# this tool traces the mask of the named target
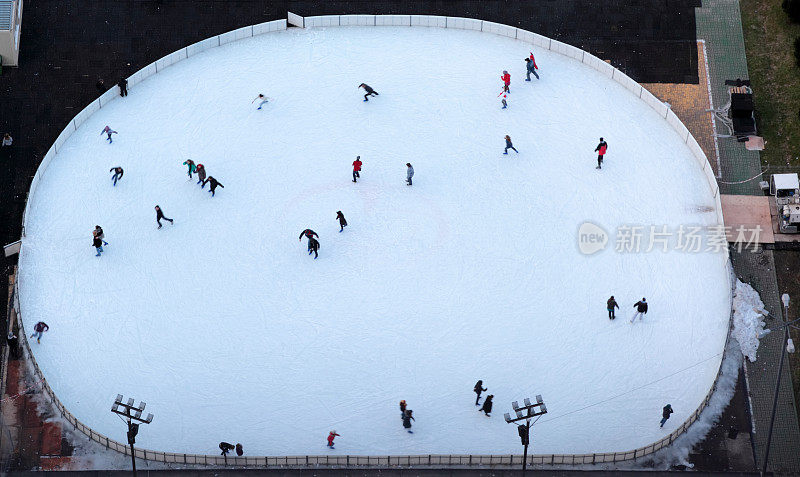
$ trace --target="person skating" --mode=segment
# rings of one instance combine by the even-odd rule
[[[364,97],[364,101],[368,101],[368,96],[375,96],[379,95],[375,90],[368,85],[364,83],[359,84],[359,88],[363,88],[365,91]]]
[[[411,431],[412,424],[411,423],[412,420],[415,420],[413,416],[413,411],[409,409],[406,409],[403,415],[402,421],[403,423],[403,427],[406,428],[409,433],[413,433],[413,431]]]
[[[104,246],[109,244],[104,240],[104,232],[102,228],[98,225],[96,225],[95,230],[94,228],[93,234],[97,236],[102,240]]]
[[[407,168],[407,185],[411,186],[412,184],[412,179],[414,175],[414,170],[413,166],[409,163],[406,164]]]
[[[507,95],[504,93],[501,101],[502,107],[501,109],[507,109]]]
[[[196,171],[197,167],[193,160],[189,159],[187,159],[182,165],[186,165],[188,170],[187,173],[190,178],[190,180],[193,176],[191,175]]]
[[[196,167],[195,172],[197,173],[198,179],[197,184],[201,184],[201,189],[204,188],[206,176],[206,171],[203,164],[197,164]]]
[[[667,404],[662,410],[662,418],[660,422],[660,427],[664,428],[663,427],[666,422],[670,417],[670,416],[673,412],[673,409],[672,409],[670,404]]]
[[[97,89],[99,93],[103,94],[107,91],[107,87],[103,79],[99,78],[96,84],[96,89]]]
[[[237,456],[242,456],[243,454],[243,447],[241,443],[237,443],[235,447],[235,449]]]
[[[360,172],[362,165],[362,163],[360,159],[360,156],[357,156],[356,160],[352,163],[353,167],[353,180],[351,180],[355,183],[357,182],[357,178],[360,178]]]
[[[479,411],[483,411],[487,417],[490,417],[490,414],[492,410],[492,401],[494,396],[492,395],[488,395],[485,400],[483,405]]]
[[[168,221],[172,224],[173,224],[173,219],[167,218],[164,214],[159,205],[156,205],[155,208],[157,216],[158,229],[162,228],[161,219]]]
[[[607,300],[607,308],[608,314],[609,319],[614,320],[615,318],[615,308],[619,309],[619,307],[613,295]]]
[[[113,144],[112,135],[113,134],[118,134],[117,132],[113,130],[112,130],[107,124],[101,132],[101,136],[103,133],[107,134],[107,139],[111,145],[112,142]]]
[[[340,436],[335,430],[331,430],[327,438],[327,446],[331,448],[332,450],[334,447],[334,441],[335,437]]]
[[[299,241],[301,241],[304,236],[310,239],[314,237],[320,238],[319,237],[317,233],[310,229],[304,229],[299,236]]]
[[[338,220],[340,224],[340,233],[342,232],[344,227],[348,225],[346,220],[342,212],[341,211],[337,211],[337,215],[336,217]]]
[[[103,244],[102,240],[97,234],[93,234],[93,240],[92,244],[96,249],[97,253],[96,254],[97,257],[100,257],[103,250],[102,246]]]
[[[508,71],[504,70],[502,75],[500,77],[503,82],[504,86],[503,87],[503,91],[507,93],[510,93],[510,79],[511,77]]]
[[[253,104],[256,100],[260,100],[259,105],[257,109],[261,110],[263,105],[269,102],[269,98],[262,94],[258,94],[258,96],[250,103]]]
[[[633,323],[637,317],[641,317],[641,320],[643,320],[643,316],[647,313],[648,309],[648,305],[645,298],[641,298],[643,299],[632,305],[636,308],[636,312],[630,322]]]
[[[320,247],[320,244],[318,240],[312,237],[309,237],[308,244],[309,256],[313,251],[314,255],[314,259],[318,259],[318,251]]]
[[[509,135],[506,135],[505,138],[506,146],[503,154],[507,155],[508,153],[508,149],[513,149],[516,153],[520,153],[515,148],[512,143],[511,139]]]
[[[116,186],[116,184],[122,177],[124,173],[124,171],[122,167],[116,166],[117,167],[113,167],[108,171],[110,172],[114,172],[113,177],[112,175],[113,186]]]
[[[13,144],[13,139],[10,133],[5,133],[2,140],[2,147],[11,147]]]
[[[203,184],[204,186],[206,182],[210,183],[210,191],[212,194],[212,198],[215,194],[215,190],[218,186],[224,188],[224,185],[223,185],[216,180],[213,176],[209,176],[207,180]]]
[[[531,81],[530,76],[532,73],[537,79],[540,79],[539,76],[535,70],[539,68],[538,67],[535,62],[534,56],[532,52],[530,52],[530,56],[525,59],[527,72],[527,76],[526,81]]]
[[[231,451],[235,449],[235,446],[229,443],[222,441],[224,442],[220,442],[219,447],[221,451],[221,455],[225,456]]]
[[[594,152],[598,152],[598,159],[597,157],[598,164],[597,169],[601,169],[602,162],[608,146],[601,136],[600,141]]]
[[[118,84],[120,92],[120,96],[124,97],[128,95],[127,87],[128,85],[128,80],[123,77],[119,80]]]
[[[49,330],[49,326],[45,323],[42,321],[38,321],[34,327],[34,332],[31,336],[31,338],[36,337],[37,339],[37,343],[39,343],[43,333],[48,331]]]
[[[407,404],[405,400],[401,400],[399,404],[401,412],[401,418],[402,420],[405,416],[405,413],[407,408]]]
[[[482,380],[478,380],[474,387],[474,391],[477,395],[475,405],[479,405],[479,401],[481,396],[481,393],[487,390],[488,389],[481,387],[484,385],[483,384]]]

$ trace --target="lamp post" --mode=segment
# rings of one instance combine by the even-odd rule
[[[518,432],[524,449],[523,458],[523,465],[522,470],[524,475],[527,465],[527,454],[530,437],[531,418],[547,414],[547,409],[542,399],[541,395],[536,395],[536,403],[532,404],[529,398],[524,399],[524,406],[520,407],[517,401],[512,402],[512,407],[515,412],[516,416],[513,420],[508,412],[503,415],[507,423],[513,423],[518,421],[525,420],[525,424],[518,425]]]
[[[765,449],[764,460],[761,472],[762,476],[766,474],[771,443],[773,427],[775,419],[781,381],[783,365],[786,353],[782,349],[780,358],[777,378],[767,440]],[[789,335],[789,327],[800,319],[795,319],[773,329],[765,329],[759,333],[759,338],[763,338],[768,334],[775,330],[784,329],[782,348],[785,347],[786,352],[794,353],[794,345]],[[788,294],[783,294],[781,298],[784,308],[784,319],[788,320],[788,311],[790,298]]]
[[[131,449],[132,467],[134,477],[136,477],[135,452],[134,451],[135,438],[138,433],[140,423],[149,424],[153,418],[153,414],[149,413],[146,418],[142,419],[141,416],[146,404],[145,402],[141,402],[139,406],[134,406],[134,399],[130,397],[126,403],[122,403],[123,396],[118,394],[111,409],[111,411],[123,417],[126,421],[128,427],[127,438]]]

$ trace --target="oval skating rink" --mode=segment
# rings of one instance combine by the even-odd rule
[[[32,196],[20,265],[21,311],[27,331],[40,319],[51,325],[40,344],[30,344],[53,391],[76,417],[99,432],[124,442],[124,426],[109,409],[117,392],[147,402],[155,421],[141,429],[136,444],[154,450],[214,454],[220,441],[242,442],[248,455],[317,454],[519,454],[519,437],[501,417],[513,401],[542,394],[550,412],[534,426],[532,453],[585,453],[629,450],[655,441],[674,430],[696,409],[713,383],[720,361],[730,312],[726,269],[719,253],[615,252],[614,231],[620,225],[644,225],[643,250],[650,226],[713,225],[716,205],[702,172],[679,136],[655,112],[620,85],[572,59],[545,51],[535,52],[542,80],[522,81],[529,44],[478,32],[406,27],[343,27],[270,33],[208,50],[161,71],[90,117],[61,148]],[[578,252],[577,229],[586,220],[603,226],[613,237],[607,249],[589,257]],[[185,158],[199,162],[226,187],[213,198],[186,177]],[[491,419],[478,412],[472,387],[481,378],[495,402]],[[320,234],[320,258],[314,261],[296,237],[307,226]],[[499,109],[500,74],[505,68],[513,75],[508,110]],[[414,435],[403,430],[397,403],[404,398],[415,412]],[[91,245],[91,229],[102,224],[109,244],[99,259]],[[651,306],[645,320],[631,325],[632,305],[645,295]],[[595,146],[602,135],[610,144],[603,171],[596,170]],[[158,203],[176,223],[157,230],[153,207]],[[615,322],[606,318],[605,301],[613,293],[622,307]],[[351,164],[357,154],[365,163],[359,183],[351,183]],[[365,104],[357,84],[368,83],[381,94]],[[510,134],[519,153],[503,156],[503,135]],[[666,402],[676,411],[662,430],[657,425]],[[259,92],[275,99],[259,111],[250,102]],[[332,428],[340,434],[335,450],[325,449],[325,437]],[[112,188],[108,169],[120,165],[125,177]],[[111,146],[99,134],[105,124],[118,131]],[[341,235],[334,215],[341,209],[350,224]],[[406,161],[416,168],[413,187],[405,186]]]

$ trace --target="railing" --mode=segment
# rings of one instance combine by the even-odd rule
[[[582,50],[537,34],[516,28],[491,22],[466,18],[407,15],[353,15],[302,17],[290,13],[290,23],[306,27],[359,25],[366,26],[420,26],[475,30],[510,37],[575,59],[603,73],[623,86],[645,102],[663,118],[687,144],[705,175],[716,203],[716,218],[719,225],[724,225],[717,183],[712,169],[698,143],[670,108],[629,77],[609,64]],[[135,458],[173,464],[254,467],[291,466],[506,466],[522,465],[522,455],[437,455],[369,456],[330,455],[306,456],[223,457],[219,455],[185,454],[164,452],[135,448]],[[713,385],[695,412],[673,432],[656,442],[630,451],[608,453],[528,455],[528,465],[575,465],[613,463],[631,460],[649,455],[670,445],[694,423],[706,407],[719,381],[721,366]],[[127,80],[130,89],[148,77],[173,64],[208,49],[241,39],[269,32],[287,29],[287,20],[280,20],[242,28],[204,40],[177,51],[141,69]],[[20,338],[24,344],[24,350],[43,391],[50,399],[64,420],[95,442],[126,455],[130,455],[130,447],[95,431],[75,418],[60,401],[48,384],[31,350],[20,318]],[[118,88],[114,87],[81,111],[65,128],[45,156],[33,179],[23,217],[23,229],[32,198],[39,181],[49,164],[72,133],[92,114],[118,97]],[[14,306],[17,314],[21,318],[18,296],[20,280],[15,280]],[[728,249],[722,256],[721,266],[728,266]],[[729,289],[733,285],[729,278]]]

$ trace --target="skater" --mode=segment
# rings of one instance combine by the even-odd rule
[[[103,252],[103,247],[102,249],[103,242],[101,238],[95,233],[93,235],[93,245],[96,249],[97,253],[96,254],[97,257],[100,257],[102,252]]]
[[[301,233],[299,237],[299,241],[301,241],[304,235],[306,237],[309,239],[315,237],[319,238],[318,234],[312,230],[310,229],[306,229],[301,232]]]
[[[373,90],[370,86],[365,84],[366,83],[361,83],[358,88],[362,88],[365,90],[364,99],[365,102],[368,101],[368,96],[375,96],[379,95],[377,92]]]
[[[478,380],[475,386],[474,387],[474,391],[477,395],[475,405],[479,405],[479,402],[481,395],[482,392],[487,390],[488,389],[481,387],[484,385],[483,384],[482,380]]]
[[[124,173],[123,168],[118,166],[114,167],[113,167],[108,171],[110,172],[114,172],[113,177],[112,175],[113,186],[116,186],[117,181],[121,179]]]
[[[101,136],[103,133],[107,134],[107,139],[111,145],[112,142],[113,144],[112,135],[113,134],[118,134],[117,132],[113,130],[112,130],[107,124],[101,132]]]
[[[96,84],[96,87],[98,91],[102,94],[106,92],[107,88],[103,79],[99,78]]]
[[[188,170],[188,172],[187,173],[191,180],[192,176],[192,173],[196,171],[197,167],[192,159],[188,159],[182,164],[187,166]]]
[[[502,107],[501,109],[507,109],[507,95],[504,93],[501,101]]]
[[[663,427],[666,422],[670,417],[670,415],[674,412],[670,404],[667,404],[662,410],[662,418],[660,422],[660,427],[664,428]]]
[[[108,245],[108,244],[104,239],[104,232],[102,228],[98,225],[97,224],[92,234],[98,237],[102,240],[103,245]]]
[[[34,327],[34,332],[31,336],[31,338],[36,337],[37,339],[37,343],[39,343],[43,333],[48,331],[49,330],[49,326],[45,323],[42,321],[38,321]]]
[[[505,70],[504,69],[503,73],[500,78],[501,78],[504,84],[503,89],[504,93],[510,93],[510,74]]]
[[[318,251],[320,247],[320,244],[317,239],[313,238],[314,237],[309,237],[308,245],[309,255],[313,252],[315,256],[314,255],[314,259],[318,259]]]
[[[219,447],[221,451],[221,455],[227,455],[228,452],[235,449],[235,446],[229,443],[222,441],[224,442],[220,442]]]
[[[517,153],[519,153],[515,148],[512,143],[511,139],[509,135],[506,135],[505,138],[506,146],[503,154],[507,155],[508,153],[508,149],[512,149]]]
[[[492,400],[494,396],[489,394],[486,398],[484,403],[482,407],[479,411],[483,411],[487,417],[490,417],[490,414],[492,410]]]
[[[641,301],[638,302],[633,305],[637,310],[632,319],[631,318],[631,323],[633,323],[637,317],[641,317],[641,320],[643,320],[643,316],[647,313],[648,309],[648,305],[644,296]]]
[[[127,90],[128,82],[124,77],[123,77],[119,80],[118,85],[120,92],[120,96],[123,97],[127,96],[128,94]]]
[[[614,320],[615,318],[615,308],[619,309],[619,307],[613,295],[607,300],[607,306],[608,316],[610,320]]]
[[[598,152],[598,159],[597,157],[598,164],[597,169],[601,169],[601,167],[603,160],[605,154],[607,150],[607,144],[601,136],[600,141],[594,152]]]
[[[399,404],[400,405],[401,415],[401,419],[404,419],[407,406],[407,404],[405,400],[401,400]]]
[[[337,211],[337,215],[336,217],[338,220],[340,224],[340,233],[342,232],[344,227],[348,225],[346,220],[341,211]]]
[[[201,189],[204,188],[206,176],[206,172],[203,164],[197,164],[196,167],[195,171],[198,175],[198,179],[197,184],[201,184]]]
[[[235,447],[235,449],[237,456],[242,456],[243,454],[243,447],[241,443],[237,443]]]
[[[268,103],[269,98],[262,94],[258,94],[258,96],[250,103],[253,104],[256,100],[260,101],[259,105],[257,109],[261,111],[263,104],[264,104]]]
[[[334,441],[335,437],[340,436],[335,430],[331,430],[327,438],[327,446],[333,449],[334,447]]]
[[[210,183],[210,192],[212,193],[212,197],[216,196],[215,195],[215,190],[218,186],[224,188],[224,185],[223,185],[216,180],[213,176],[208,176],[208,180],[204,181],[204,186],[206,181]]]
[[[411,421],[415,420],[413,416],[413,411],[409,409],[408,409],[404,412],[403,417],[403,427],[406,428],[409,433],[414,433],[410,430],[412,426]]]
[[[173,219],[167,218],[164,214],[159,205],[156,205],[155,208],[157,216],[158,229],[162,228],[161,219],[167,220],[171,223],[169,224],[173,224]]]
[[[360,171],[362,166],[362,162],[360,160],[360,156],[357,156],[356,160],[352,163],[353,167],[353,182],[355,183],[358,181],[355,179],[360,178]]]
[[[535,70],[539,67],[536,65],[533,53],[531,51],[529,58],[525,58],[527,72],[527,76],[526,81],[531,81],[530,76],[532,73],[536,78],[537,80],[540,79],[539,76]]]
[[[414,175],[414,171],[413,166],[409,163],[406,164],[407,168],[407,185],[410,186],[412,185],[412,179]]]

